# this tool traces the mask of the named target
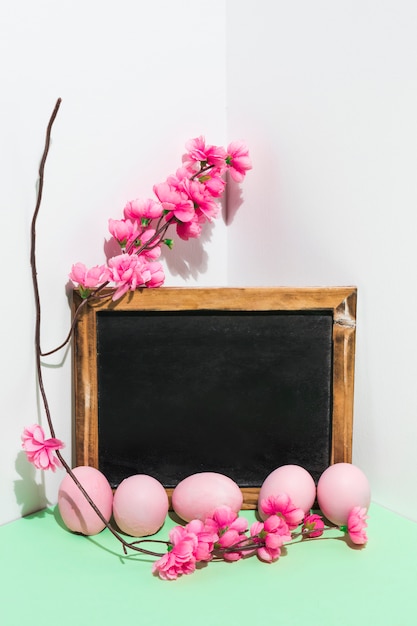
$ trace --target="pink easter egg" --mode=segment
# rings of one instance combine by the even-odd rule
[[[319,506],[324,516],[330,521],[337,525],[343,525],[347,523],[348,516],[351,510],[357,506],[368,509],[370,502],[371,494],[369,482],[364,473],[357,467],[349,463],[338,463],[328,467],[320,477],[317,488],[317,497]]]
[[[62,481],[58,493],[58,505],[61,516],[65,524],[71,531],[81,533],[85,535],[94,535],[102,531],[106,527],[68,473]],[[79,466],[72,470],[74,474],[108,523],[110,519],[112,511],[113,493],[110,485],[105,476],[97,469],[87,466]]]
[[[302,509],[305,513],[309,512],[316,498],[316,488],[314,480],[310,473],[301,466],[288,464],[279,467],[270,473],[264,481],[261,487],[258,500],[258,513],[263,520],[267,517],[261,509],[261,501],[271,496],[277,496],[284,493],[288,495],[295,506]]]
[[[121,531],[131,536],[140,537],[151,535],[157,532],[163,526],[169,507],[169,501],[166,491],[160,482],[151,476],[141,474],[128,477],[121,482],[114,493],[113,506],[113,513],[114,519]]]
[[[236,513],[240,510],[243,500],[243,495],[238,485],[230,478],[222,474],[213,472],[201,472],[189,476],[181,481],[175,488],[172,495],[172,506],[176,514],[186,522],[196,519],[204,520],[208,517],[212,515],[216,508],[225,505],[229,506]]]

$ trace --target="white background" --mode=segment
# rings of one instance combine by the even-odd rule
[[[0,143],[2,296],[0,342],[0,524],[55,502],[62,473],[44,475],[31,468],[20,449],[22,427],[44,419],[37,391],[33,343],[34,307],[29,260],[31,218],[36,198],[37,173],[47,121],[58,96],[64,100],[53,130],[53,140],[47,165],[44,197],[38,224],[38,268],[43,307],[42,344],[45,351],[63,341],[70,322],[66,276],[76,260],[91,265],[103,262],[108,218],[118,219],[127,200],[151,195],[153,183],[161,182],[178,167],[186,140],[204,133],[209,143],[222,144],[242,139],[249,145],[254,167],[241,187],[241,195],[232,192],[228,220],[218,220],[201,241],[178,245],[166,259],[167,285],[259,286],[357,285],[358,289],[358,317],[353,460],[370,478],[374,501],[417,521],[417,453],[416,342],[414,330],[416,253],[414,215],[417,199],[417,4],[412,0],[296,0],[292,2],[261,0],[168,1],[106,0],[21,0],[0,5]],[[71,368],[69,352],[45,359],[44,376],[58,437],[66,441],[65,457],[71,461]]]

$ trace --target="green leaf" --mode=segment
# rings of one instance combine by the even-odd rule
[[[81,296],[83,299],[87,299],[89,296],[91,292],[92,291],[88,288],[85,288],[81,285],[79,285],[79,292]]]

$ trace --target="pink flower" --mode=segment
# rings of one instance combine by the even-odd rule
[[[187,222],[178,222],[176,225],[176,230],[179,237],[184,240],[188,240],[191,238],[197,238],[201,235],[202,231],[202,224],[203,222],[199,220],[199,217],[196,212],[193,219]]]
[[[203,521],[195,519],[188,523],[185,527],[187,531],[196,535],[197,539],[197,545],[194,551],[194,555],[197,561],[208,561],[212,559],[212,554],[215,542],[220,538],[215,531],[214,533],[212,528],[206,526]]]
[[[273,515],[266,519],[264,523],[264,529],[267,533],[276,535],[280,537],[281,545],[286,542],[290,541],[292,539],[289,527],[287,523],[281,516],[277,515]]]
[[[169,532],[169,536],[172,547],[164,556],[153,564],[152,568],[152,572],[165,580],[173,580],[183,574],[189,574],[195,571],[196,563],[195,551],[198,546],[198,537],[193,533],[180,526],[176,526]]]
[[[227,151],[226,162],[229,167],[230,174],[233,180],[240,183],[244,178],[248,170],[252,169],[252,165],[249,156],[249,150],[243,142],[233,142],[228,145]]]
[[[81,263],[77,263],[72,266],[71,272],[69,275],[70,280],[77,286],[87,291],[95,288],[109,280],[109,270],[105,265],[97,266],[87,269],[85,265]]]
[[[232,529],[229,529],[219,532],[219,539],[216,544],[216,548],[223,550],[222,555],[223,559],[227,561],[236,561],[242,558],[243,553],[240,549],[242,546],[242,534],[236,530]]]
[[[117,220],[109,219],[108,224],[110,233],[118,242],[123,249],[136,240],[140,233],[140,230],[136,221],[133,221],[129,219],[121,220]]]
[[[226,530],[231,529],[241,533],[246,531],[248,527],[248,523],[246,519],[238,516],[236,512],[227,505],[220,506],[213,513],[206,521],[207,524],[212,524],[219,530]]]
[[[287,524],[283,518],[277,515],[274,515],[266,519],[264,523],[260,522],[255,522],[250,529],[250,534],[254,543],[259,545],[256,551],[259,558],[264,561],[269,562],[277,561],[281,553],[281,548],[284,543],[291,540],[291,534]]]
[[[224,166],[226,155],[224,148],[211,145],[206,145],[204,136],[201,136],[190,140],[186,144],[186,149],[188,153],[185,157],[185,162],[198,162],[219,167]]]
[[[182,167],[177,169],[175,175],[171,175],[167,177],[166,183],[172,188],[178,191],[182,191],[182,185],[184,180],[189,180],[193,175],[186,167]]]
[[[132,219],[140,221],[144,218],[145,219],[153,219],[158,218],[162,215],[163,211],[162,205],[158,202],[152,199],[148,199],[144,201],[138,199],[128,202],[124,208],[124,215],[126,219]]]
[[[261,509],[265,514],[270,516],[276,514],[283,517],[287,524],[290,531],[294,529],[300,524],[304,517],[304,511],[293,504],[289,496],[285,493],[275,496],[271,496],[261,501]]]
[[[324,522],[321,516],[317,514],[310,514],[305,516],[303,523],[302,531],[305,536],[312,538],[321,536],[323,534],[324,526]]]
[[[207,219],[216,218],[219,213],[219,207],[213,197],[206,188],[205,185],[197,180],[187,180],[182,181],[182,188],[193,203],[194,208],[201,211]]]
[[[154,192],[161,203],[163,208],[167,213],[165,218],[168,220],[174,217],[182,222],[188,222],[194,217],[194,206],[192,202],[186,194],[179,191],[166,182],[154,186]]]
[[[110,279],[115,282],[117,288],[111,299],[115,301],[123,295],[129,290],[133,291],[138,287],[144,285],[151,280],[151,273],[146,262],[142,257],[135,255],[130,255],[125,253],[110,259],[108,263],[110,272]]]
[[[246,519],[242,517],[238,517],[237,513],[229,507],[225,505],[217,508],[211,516],[204,521],[207,528],[218,534],[218,540],[214,547],[221,550],[228,549],[222,553],[222,557],[226,560],[231,561],[235,561],[243,557],[243,553],[240,549],[243,545],[245,537],[244,533],[247,529],[248,523]],[[236,545],[236,550],[228,550],[235,547]]]
[[[63,442],[58,439],[54,438],[45,439],[45,435],[41,426],[35,424],[25,428],[21,438],[22,440],[22,447],[25,451],[29,462],[33,463],[36,468],[45,470],[50,469],[54,472],[57,467],[61,467],[61,463],[58,458],[54,454],[55,451],[64,447]]]
[[[350,512],[348,516],[347,525],[347,531],[351,540],[355,544],[362,545],[368,542],[368,540],[366,532],[367,524],[366,520],[368,519],[367,513],[367,509],[358,506],[353,508]]]
[[[218,540],[218,535],[209,528],[200,520],[193,520],[184,527],[180,526],[173,527],[169,534],[170,544],[167,554],[153,564],[152,572],[158,574],[163,580],[172,580],[183,574],[190,574],[195,570],[197,561],[198,562],[211,560],[215,542]]]
[[[165,276],[162,264],[156,261],[147,263],[147,268],[150,273],[150,277],[146,284],[147,287],[152,288],[158,288],[163,284],[165,280]]]
[[[216,174],[211,175],[211,171],[209,175],[199,177],[200,182],[203,182],[206,188],[213,197],[219,197],[223,194],[225,187],[226,183],[224,179],[220,176]]]

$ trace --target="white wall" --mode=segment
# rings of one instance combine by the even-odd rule
[[[416,281],[417,255],[415,217],[417,198],[417,4],[412,0],[338,0],[260,1],[256,3],[228,0],[228,134],[244,134],[251,149],[255,168],[244,184],[244,208],[234,216],[229,228],[229,285],[358,285],[357,354],[353,461],[363,469],[371,481],[374,500],[417,521],[417,401],[415,390],[417,377],[416,342],[413,315],[417,308]]]
[[[70,265],[77,260],[93,265],[104,259],[103,247],[108,217],[118,217],[125,201],[150,194],[153,185],[175,169],[187,139],[203,133],[214,144],[242,138],[249,144],[255,168],[244,182],[240,210],[230,212],[228,228],[219,220],[203,245],[184,245],[167,261],[168,285],[267,285],[356,284],[359,288],[354,457],[370,478],[375,500],[417,521],[416,483],[417,401],[412,389],[417,376],[412,318],[417,302],[412,280],[416,265],[412,212],[416,203],[417,111],[417,7],[413,0],[283,1],[216,0],[212,2],[155,0],[151,4],[137,1],[24,0],[0,6],[1,115],[0,120],[1,221],[3,238],[0,254],[4,274],[1,325],[0,398],[2,429],[0,448],[0,524],[54,501],[61,474],[44,476],[30,468],[19,450],[22,427],[44,417],[37,401],[33,348],[34,309],[29,266],[29,227],[36,196],[35,183],[46,123],[58,96],[63,98],[47,166],[45,194],[38,226],[38,265],[43,303],[43,348],[58,344],[68,329],[69,315],[65,286]],[[48,359],[45,378],[58,436],[68,443],[66,454],[70,460],[71,420],[70,358],[62,355]]]

